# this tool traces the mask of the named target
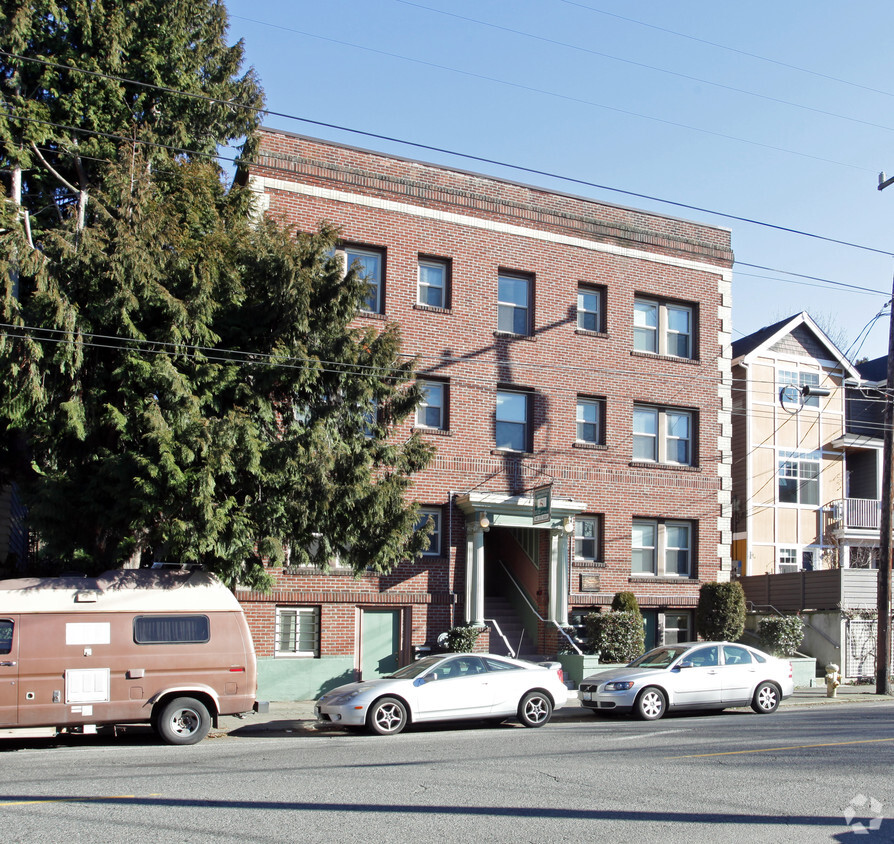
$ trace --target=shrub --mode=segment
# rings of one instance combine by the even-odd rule
[[[724,583],[713,582],[701,585],[696,613],[696,632],[703,638],[708,640],[735,641],[741,636],[744,630],[746,613],[744,592],[738,580]]]
[[[790,656],[797,650],[803,639],[803,621],[797,616],[775,616],[762,619],[758,626],[758,635],[765,650],[777,656]]]
[[[641,612],[636,598],[633,592],[617,592],[614,596],[611,605],[611,610],[615,612],[632,612],[641,616]]]
[[[624,612],[592,613],[586,616],[589,652],[599,651],[601,661],[611,663],[627,663],[641,654],[644,649],[644,633],[642,617],[637,613],[622,611]]]
[[[446,647],[450,652],[465,653],[469,653],[473,651],[475,644],[483,629],[472,625],[459,625],[448,630],[446,636]]]

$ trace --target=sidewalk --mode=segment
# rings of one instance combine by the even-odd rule
[[[217,729],[212,729],[212,735],[225,735],[232,734],[238,736],[303,733],[315,731],[317,723],[314,713],[314,701],[270,701],[269,712],[265,714],[250,713],[241,719],[235,716],[223,716]],[[843,685],[838,688],[836,698],[827,698],[825,687],[797,688],[792,696],[781,703],[782,708],[797,706],[836,706],[844,703],[883,702],[894,704],[894,698],[875,695],[875,685]],[[591,711],[580,705],[576,691],[570,691],[567,704],[553,713],[553,721],[586,721],[594,717]]]

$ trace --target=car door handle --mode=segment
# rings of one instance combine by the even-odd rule
[[[2,661],[4,662],[0,662],[0,666],[7,667],[12,667],[16,666],[17,663],[14,661]]]

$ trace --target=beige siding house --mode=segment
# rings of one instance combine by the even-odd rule
[[[732,343],[733,399],[733,564],[742,576],[814,570],[840,566],[839,540],[832,528],[833,509],[847,497],[845,451],[842,445],[846,429],[844,382],[860,380],[860,374],[811,318],[802,312]]]

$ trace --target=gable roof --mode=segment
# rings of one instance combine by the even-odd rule
[[[844,355],[808,314],[804,311],[766,327],[732,343],[733,364],[748,360],[758,352],[765,352],[781,339],[797,332],[802,335],[811,335],[828,353],[828,359],[836,361],[844,370],[846,377],[860,379],[860,372]]]
[[[872,382],[881,383],[887,381],[887,370],[888,356],[884,356],[855,365],[863,379]]]

